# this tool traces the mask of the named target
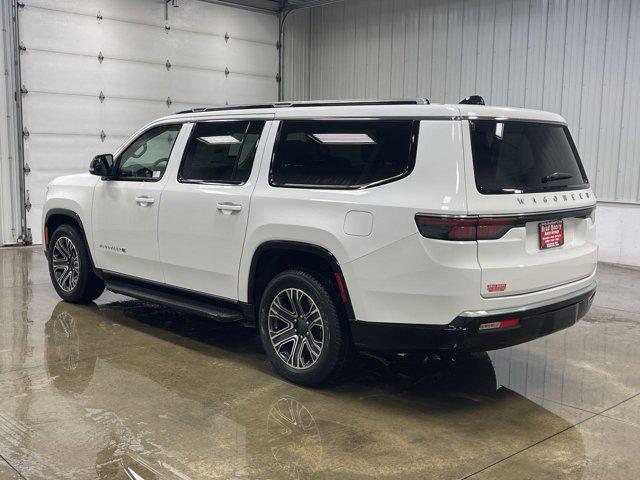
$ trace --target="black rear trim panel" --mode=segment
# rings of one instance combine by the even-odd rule
[[[529,341],[569,327],[589,311],[596,291],[596,285],[594,281],[591,287],[571,298],[530,310],[507,312],[496,315],[489,315],[478,317],[458,317],[447,325],[401,324],[354,321],[350,322],[354,343],[359,350],[397,353],[439,351],[483,351],[500,349]],[[480,324],[502,320],[517,317],[520,321],[517,327],[501,330],[493,330],[479,331]]]

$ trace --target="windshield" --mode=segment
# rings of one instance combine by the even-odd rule
[[[524,193],[578,189],[589,187],[587,178],[568,130],[565,125],[534,122],[487,120],[472,120],[470,124],[472,150],[476,184],[478,191],[483,194]]]

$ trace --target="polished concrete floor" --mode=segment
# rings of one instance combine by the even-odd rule
[[[105,292],[95,305],[79,306],[61,302],[50,285],[44,257],[39,248],[0,248],[0,479],[326,479],[547,479],[625,479],[640,478],[640,271],[599,266],[599,291],[590,314],[576,326],[531,343],[455,362],[431,359],[418,368],[362,356],[356,361],[344,382],[330,389],[305,389],[283,381],[271,369],[255,335],[247,330],[216,325],[199,318]]]

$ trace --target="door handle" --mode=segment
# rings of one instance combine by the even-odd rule
[[[234,212],[238,212],[242,210],[242,205],[230,203],[218,203],[216,208],[224,213],[229,212],[229,213]]]
[[[146,196],[142,195],[135,198],[136,203],[141,206],[148,206],[152,205],[155,201],[153,198]]]

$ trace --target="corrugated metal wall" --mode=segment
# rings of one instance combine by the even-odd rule
[[[305,100],[310,99],[310,75],[311,17],[312,9],[301,9],[290,14],[286,21],[285,34],[285,47],[283,51],[283,97],[287,100]]]
[[[640,0],[346,0],[340,3],[291,14],[286,27],[284,76],[285,98],[294,99],[427,97],[433,102],[457,102],[466,95],[478,93],[490,104],[543,109],[561,113],[568,121],[599,199],[613,201],[640,203],[640,46]]]

